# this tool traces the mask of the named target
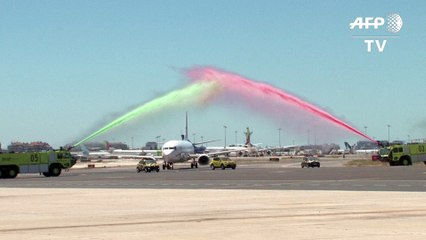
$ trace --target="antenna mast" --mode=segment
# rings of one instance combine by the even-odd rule
[[[188,115],[186,111],[186,119],[185,134],[185,140],[188,140]]]

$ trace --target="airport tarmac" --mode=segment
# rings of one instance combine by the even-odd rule
[[[337,160],[321,161],[321,168],[301,168],[299,159],[292,159],[288,161],[272,162],[240,163],[235,170],[229,169],[224,170],[218,169],[212,170],[207,166],[201,166],[196,169],[190,169],[187,163],[175,164],[175,170],[162,170],[158,173],[154,172],[136,174],[136,160],[130,165],[123,165],[119,167],[105,167],[106,162],[100,163],[103,168],[95,163],[95,168],[74,168],[57,178],[46,178],[37,174],[18,175],[17,179],[2,179],[2,187],[19,188],[135,188],[158,189],[237,189],[280,190],[330,190],[353,191],[407,191],[422,192],[426,191],[426,167],[422,164],[409,167],[390,167],[386,166],[364,167],[347,167],[336,165]],[[86,167],[93,164],[84,163]]]
[[[47,178],[36,175],[20,175],[15,179],[0,179],[0,210],[2,214],[0,221],[0,239],[7,239],[176,239],[360,239],[426,239],[426,208],[423,203],[426,196],[426,167],[421,165],[409,167],[343,167],[339,166],[303,169],[279,163],[242,164],[235,170],[211,170],[207,168],[189,169],[183,165],[176,170],[137,174],[133,166],[113,168],[75,169],[56,178]]]

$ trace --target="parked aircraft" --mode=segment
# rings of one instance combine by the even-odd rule
[[[255,156],[255,157],[259,156],[268,155],[273,151],[281,151],[283,152],[296,147],[296,145],[282,146],[283,147],[264,148],[260,147],[260,143],[256,144],[252,144],[251,141],[251,136],[253,133],[247,126],[245,133],[244,133],[246,137],[245,144],[233,145],[228,146],[224,147],[207,147],[206,151],[209,153],[213,153],[226,150],[230,151],[232,150],[234,155],[239,156],[244,156],[246,157],[251,156]]]
[[[378,143],[377,142],[365,141],[358,141],[355,146],[352,147],[352,150],[355,150],[355,153],[359,154],[362,153],[367,154],[378,153],[379,147]]]
[[[86,146],[82,145],[81,146],[81,152],[72,152],[72,155],[78,158],[79,159],[83,159],[87,160],[94,159],[102,159],[115,158],[110,152],[102,150],[96,151],[90,151]]]

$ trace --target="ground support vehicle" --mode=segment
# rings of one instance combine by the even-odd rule
[[[58,177],[61,173],[62,169],[69,169],[76,163],[76,159],[72,156],[68,150],[59,149],[61,150],[53,150],[42,152],[35,152],[13,153],[0,153],[0,178],[14,178],[20,173],[38,173],[42,174],[47,177]]]
[[[147,157],[145,157],[139,162],[136,168],[137,169],[137,173],[142,172],[149,172],[154,171],[159,172],[160,168],[160,167],[155,158]]]
[[[216,157],[214,158],[213,158],[211,163],[210,164],[210,168],[213,170],[215,170],[215,168],[220,168],[224,170],[224,169],[229,168],[235,169],[236,167],[236,162],[228,158],[224,158]]]
[[[426,143],[424,142],[422,143],[413,143],[398,145],[394,145],[390,147],[390,151],[389,154],[388,159],[390,166],[397,166],[401,165],[406,166],[414,164],[412,163],[423,161],[426,165]]]
[[[304,157],[301,163],[301,166],[302,168],[307,167],[307,168],[312,167],[312,168],[316,167],[320,168],[320,163],[318,159],[319,158],[313,157]]]

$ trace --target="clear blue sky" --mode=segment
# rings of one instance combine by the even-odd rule
[[[0,141],[4,149],[11,141],[46,141],[56,147],[82,138],[111,120],[134,107],[185,85],[185,78],[176,70],[197,65],[210,65],[241,74],[252,79],[268,83],[292,93],[326,110],[361,130],[378,139],[387,139],[389,123],[391,139],[426,138],[426,108],[425,104],[426,80],[426,1],[225,1],[121,1],[16,1],[0,0],[0,77],[1,88]],[[218,106],[212,106],[205,109],[190,109],[190,137],[194,132],[196,140],[224,138],[223,124],[228,126],[228,143],[234,143],[237,130],[237,142],[242,142],[245,126],[253,128],[252,142],[278,146],[278,128],[283,128],[282,144],[307,143],[308,136],[286,133],[286,128],[245,109],[229,109]],[[184,113],[178,111],[152,116],[149,120],[130,124],[103,136],[97,140],[123,141],[130,144],[133,136],[135,148],[159,136],[164,140],[178,138],[184,128]],[[349,29],[349,23],[359,16],[385,17],[391,13],[400,13],[404,24],[396,39],[389,39],[384,52],[368,53],[362,39],[351,38],[355,34],[372,34],[372,31],[354,31]],[[348,134],[348,139],[335,139],[340,145],[343,140],[357,141],[358,137]]]

